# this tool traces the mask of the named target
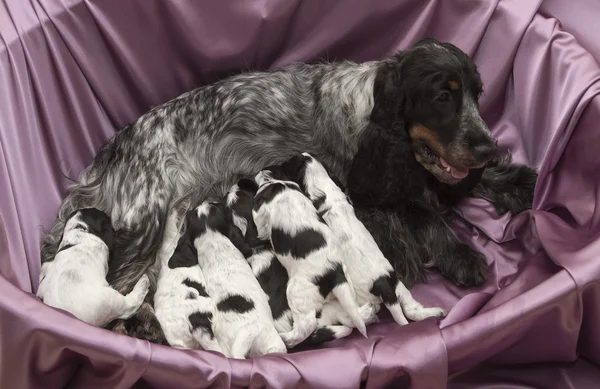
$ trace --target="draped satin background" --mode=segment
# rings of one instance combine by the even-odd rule
[[[169,1],[152,0],[6,0],[0,4],[0,382],[2,388],[219,388],[358,388],[445,388],[497,388],[597,388],[600,381],[600,97],[600,45],[597,40],[600,8],[596,0],[580,0],[571,4],[562,0],[344,0]],[[474,57],[485,83],[481,112],[503,149],[512,150],[516,161],[537,167],[540,173],[533,210],[516,216],[498,215],[486,201],[471,199],[462,204],[456,224],[457,234],[486,253],[490,267],[489,282],[477,289],[459,289],[434,273],[427,284],[415,285],[414,294],[425,304],[442,306],[451,312],[443,321],[429,320],[399,328],[387,320],[370,328],[368,340],[353,336],[316,350],[244,360],[228,360],[217,354],[157,346],[86,325],[66,313],[45,306],[34,297],[40,268],[39,243],[44,229],[50,228],[68,181],[62,174],[75,178],[91,161],[97,149],[121,127],[151,108],[197,86],[247,69],[273,69],[293,62],[326,59],[374,60],[408,47],[425,35],[452,42]]]

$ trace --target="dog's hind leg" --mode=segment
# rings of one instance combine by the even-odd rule
[[[196,299],[187,301],[185,308],[188,319],[192,328],[192,335],[201,348],[205,350],[214,351],[224,353],[219,341],[214,335],[213,326],[214,314],[213,316],[214,306],[212,303],[201,304],[198,299],[203,297],[199,297]]]
[[[228,357],[232,358],[241,359],[245,359],[249,354],[252,348],[254,342],[256,341],[257,335],[254,331],[247,331],[243,330],[238,333],[236,337],[232,343],[230,348],[230,354]]]
[[[395,270],[396,276],[406,284],[410,286],[416,283],[425,281],[427,272],[425,264],[429,261],[431,261],[421,243],[417,241],[414,231],[409,228],[406,223],[406,219],[402,213],[395,210],[386,210],[375,208],[356,208],[356,215],[369,231],[376,242],[379,248]]]
[[[365,337],[367,337],[366,325],[364,320],[360,313],[356,303],[353,291],[350,286],[347,282],[341,282],[333,288],[331,293],[337,298],[344,309],[347,312],[355,326],[361,334]]]
[[[317,327],[317,309],[322,308],[323,298],[320,294],[318,288],[314,284],[295,278],[291,278],[288,283],[286,290],[288,302],[292,316],[293,323],[292,330],[284,333],[279,334],[288,348],[292,348],[307,338]]]
[[[308,311],[296,311],[292,308],[292,313],[294,322],[292,331],[280,334],[281,338],[287,346],[289,348],[293,348],[301,342],[308,338],[313,331],[317,328],[316,310]]]
[[[393,272],[391,274],[379,277],[373,284],[371,288],[370,293],[381,299],[392,315],[395,321],[400,325],[405,325],[409,323],[404,313],[395,291],[394,282],[396,278]]]
[[[118,317],[120,319],[127,319],[131,317],[138,310],[142,304],[149,290],[150,283],[149,279],[147,275],[143,275],[138,281],[135,285],[132,291],[123,297],[123,309],[121,313]]]
[[[413,321],[420,321],[430,317],[443,318],[447,315],[443,309],[434,307],[430,308],[427,308],[414,299],[411,293],[402,282],[398,282],[395,291],[396,295],[398,296],[397,301],[399,301],[407,318]]]
[[[259,356],[274,353],[287,353],[287,348],[285,344],[278,333],[273,329],[271,330],[264,330],[257,338],[253,345],[251,352],[252,356]]]
[[[149,281],[147,276],[143,276],[138,282],[130,293],[125,296],[109,286],[104,287],[99,290],[98,297],[99,306],[94,309],[93,317],[94,317],[92,324],[99,326],[103,326],[116,319],[127,319],[134,315],[140,308],[149,289]]]
[[[318,323],[319,327],[340,324],[344,327],[354,328],[355,325],[353,320],[336,298],[327,302],[323,307],[320,318],[318,318]],[[379,310],[379,305],[371,302],[367,302],[357,309],[361,318],[362,318],[366,325],[378,322],[377,314]]]
[[[202,329],[194,329],[192,335],[193,333],[194,338],[198,343],[203,350],[211,351],[215,351],[224,354],[223,348],[221,346],[217,338],[211,333]]]

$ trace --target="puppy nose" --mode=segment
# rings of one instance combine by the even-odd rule
[[[498,151],[498,147],[496,142],[486,142],[475,146],[474,150],[474,154],[475,158],[479,161],[487,161],[496,156]]]

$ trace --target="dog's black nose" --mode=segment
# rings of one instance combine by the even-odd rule
[[[494,142],[486,142],[475,146],[474,150],[474,154],[475,158],[479,161],[486,162],[492,158],[495,157],[498,151],[498,145]]]

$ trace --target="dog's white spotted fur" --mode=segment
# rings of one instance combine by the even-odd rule
[[[210,226],[211,212],[221,212],[225,221],[225,214],[219,207],[207,202],[205,202],[195,210],[204,230],[193,242],[198,253],[198,260],[204,274],[207,292],[213,299],[216,305],[213,328],[226,356],[239,359],[252,356],[273,353],[286,353],[287,349],[275,328],[267,299],[244,256],[226,235]]]
[[[352,319],[352,323],[366,337],[366,326],[357,306],[352,288],[345,278],[339,252],[334,244],[335,238],[329,227],[321,222],[313,205],[300,191],[289,187],[295,183],[277,180],[271,177],[272,172],[267,169],[258,173],[255,178],[259,186],[253,211],[253,218],[256,224],[259,239],[270,240],[276,256],[290,276],[286,292],[293,320],[293,329],[280,335],[288,347],[293,347],[305,340],[318,327],[317,312],[322,310],[325,302],[335,296]],[[275,231],[281,231],[291,252],[280,251]],[[312,235],[312,243],[307,241],[305,233]],[[327,286],[327,279],[336,279]],[[320,283],[324,285],[322,289]]]
[[[445,312],[440,308],[425,308],[413,298],[410,292],[403,283],[396,279],[393,268],[377,245],[372,236],[360,220],[356,216],[347,196],[337,184],[333,181],[325,167],[308,153],[303,153],[304,168],[299,170],[298,179],[307,196],[317,205],[319,213],[331,228],[338,240],[346,268],[346,274],[353,284],[358,304],[363,304],[369,302],[376,304],[381,303],[383,299],[372,290],[377,280],[391,283],[380,287],[394,293],[395,299],[385,304],[398,324],[403,325],[408,323],[407,318],[414,321],[419,321],[429,317],[445,317]],[[397,283],[393,289],[391,282]]]
[[[199,348],[222,353],[222,349],[217,338],[215,338],[211,323],[215,308],[213,300],[208,296],[201,294],[205,286],[204,276],[197,260],[196,252],[188,252],[190,261],[195,263],[191,266],[180,266],[171,268],[168,263],[176,249],[179,238],[178,215],[175,210],[168,218],[161,248],[159,252],[160,266],[157,288],[154,299],[155,314],[160,323],[166,339],[171,346],[190,348]],[[197,322],[203,319],[204,326],[200,326]],[[182,244],[189,243],[182,240]]]
[[[40,281],[37,295],[47,305],[68,311],[81,320],[96,326],[103,326],[115,319],[126,319],[132,316],[139,308],[148,292],[149,280],[147,276],[140,278],[130,293],[124,296],[108,285],[106,275],[108,270],[109,248],[105,242],[90,229],[89,220],[84,216],[89,214],[90,210],[80,210],[70,217],[66,223],[59,249],[54,261],[44,263],[41,268]],[[105,223],[110,227],[110,220],[108,216],[96,210],[91,211],[96,211],[96,215],[89,217],[100,218],[105,218]]]

